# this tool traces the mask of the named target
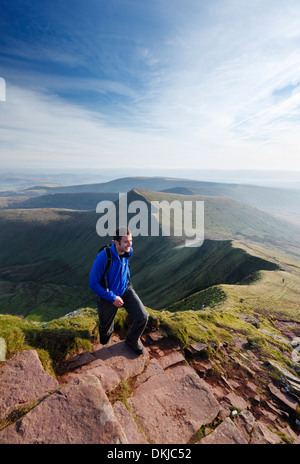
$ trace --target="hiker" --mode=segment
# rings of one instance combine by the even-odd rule
[[[133,252],[132,245],[132,236],[130,231],[126,228],[117,228],[113,243],[110,247],[105,247],[98,253],[91,270],[89,281],[89,286],[97,294],[97,308],[99,319],[99,327],[100,343],[104,345],[108,343],[114,330],[114,321],[118,308],[123,306],[132,319],[132,323],[128,331],[125,341],[137,354],[143,354],[145,350],[139,339],[145,329],[149,315],[140,299],[134,290],[130,281],[129,260]],[[105,272],[108,256],[111,260],[109,271]],[[107,249],[110,254],[107,256]]]

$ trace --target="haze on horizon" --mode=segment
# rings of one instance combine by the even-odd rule
[[[300,137],[298,126],[300,114],[300,35],[299,31],[300,5],[297,0],[282,2],[278,0],[211,0],[153,0],[147,3],[136,0],[75,0],[71,2],[54,0],[2,0],[0,7],[0,24],[2,39],[0,45],[0,74],[6,85],[6,101],[0,101],[0,152],[1,168],[6,171],[22,170],[75,172],[107,169],[148,176],[152,169],[162,173],[211,169],[281,171],[300,172],[300,158],[298,152]]]

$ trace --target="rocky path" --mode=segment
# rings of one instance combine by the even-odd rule
[[[0,366],[0,444],[23,444],[52,443],[73,444],[77,443],[130,444],[215,444],[299,443],[299,436],[283,421],[294,413],[298,402],[290,396],[284,404],[283,394],[274,385],[270,386],[270,393],[275,398],[266,414],[257,414],[257,408],[252,406],[261,402],[255,384],[249,381],[243,395],[239,394],[238,382],[229,376],[220,380],[207,375],[213,367],[213,362],[201,358],[201,353],[205,346],[195,343],[188,352],[182,351],[175,341],[165,338],[158,332],[151,332],[143,339],[147,349],[146,355],[137,356],[116,335],[109,346],[96,345],[93,352],[83,352],[65,362],[65,373],[56,380],[44,371],[36,352],[32,350],[19,352]],[[269,427],[278,417],[281,429]],[[284,440],[282,435],[290,437]]]

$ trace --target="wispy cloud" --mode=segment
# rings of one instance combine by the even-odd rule
[[[300,143],[297,127],[300,116],[300,95],[298,85],[300,81],[300,39],[299,28],[300,6],[298,0],[272,0],[259,1],[217,0],[202,2],[194,0],[170,2],[154,1],[146,4],[133,0],[128,0],[118,8],[111,3],[101,10],[99,3],[89,0],[84,9],[74,2],[74,8],[55,15],[48,1],[46,10],[40,5],[30,24],[32,28],[49,12],[49,25],[37,43],[34,35],[27,37],[20,33],[6,38],[8,52],[2,68],[8,77],[7,102],[0,106],[2,151],[19,162],[59,163],[65,167],[70,162],[82,165],[125,163],[129,167],[135,165],[207,167],[300,169],[300,161],[296,151]]]
[[[133,165],[141,166],[144,158],[158,161],[160,156],[159,148],[166,145],[165,141],[152,134],[139,133],[139,131],[124,129],[106,123],[104,115],[83,108],[78,105],[68,103],[52,95],[48,95],[9,86],[8,91],[9,96],[8,105],[0,107],[1,111],[0,146],[7,155],[2,162],[2,168],[9,167],[11,163],[11,156],[14,160],[14,167],[35,167],[37,162],[41,167],[49,167],[59,165],[66,167],[99,167],[105,167],[124,166],[128,168]]]

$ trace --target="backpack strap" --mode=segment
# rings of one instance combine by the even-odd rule
[[[106,246],[100,248],[98,252],[99,253],[103,250],[105,250],[106,254],[106,265],[104,273],[102,277],[101,276],[100,285],[101,285],[109,292],[108,284],[107,279],[107,273],[109,270],[111,266],[112,262],[112,256],[111,245],[104,245]],[[130,260],[131,256],[127,252],[124,257],[128,258],[128,267],[130,264]],[[130,272],[128,268],[128,272],[127,276],[130,283]]]
[[[104,249],[106,253],[106,264],[103,276],[102,277],[100,283],[107,291],[109,291],[107,279],[107,273],[109,270],[111,266],[112,262],[112,254],[110,245],[106,245],[100,249],[98,253]]]

